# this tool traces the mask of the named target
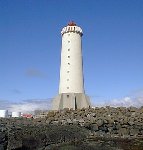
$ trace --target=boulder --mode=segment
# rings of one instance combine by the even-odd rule
[[[98,125],[96,124],[91,124],[90,126],[90,130],[92,131],[96,131],[95,132],[99,130]]]
[[[135,137],[140,133],[139,129],[135,128],[131,128],[133,129],[130,129],[130,134],[131,136],[135,136]]]
[[[96,123],[98,127],[102,126],[104,122],[103,123],[103,119],[99,119],[99,121],[98,119]]]
[[[122,136],[129,135],[129,130],[126,128],[120,128],[118,131],[119,135]]]

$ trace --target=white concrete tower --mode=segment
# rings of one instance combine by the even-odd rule
[[[61,58],[61,62],[60,77],[59,94],[64,93],[84,93],[83,77],[82,66],[82,48],[81,39],[83,32],[82,34],[82,29],[75,24],[73,23],[69,23],[68,26],[64,27],[61,32],[62,38],[62,43]]]
[[[67,26],[63,28],[61,32],[62,40],[61,59],[60,78],[59,90],[59,94],[55,99],[54,97],[52,109],[55,110],[57,110],[67,108],[71,108],[75,109],[79,108],[85,108],[90,107],[89,97],[84,94],[84,87],[83,74],[82,55],[82,42],[81,38],[83,34],[82,29],[75,24],[74,22],[70,22]]]

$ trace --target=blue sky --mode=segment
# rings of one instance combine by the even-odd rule
[[[96,103],[116,99],[122,99],[125,97],[135,97],[136,93],[139,93],[139,96],[143,96],[143,16],[143,0],[72,0],[41,0],[0,0],[0,100],[3,101],[16,102],[20,103],[24,100],[37,99],[46,99],[54,97],[58,94],[59,75],[60,63],[61,39],[60,31],[70,20],[74,20],[83,30],[83,55],[85,86],[86,93],[91,97],[92,101]]]

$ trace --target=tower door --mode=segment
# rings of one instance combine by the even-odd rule
[[[75,111],[77,108],[77,100],[75,95]]]

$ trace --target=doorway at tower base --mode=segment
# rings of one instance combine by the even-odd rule
[[[64,93],[60,94],[56,97],[53,99],[52,104],[52,110],[61,110],[65,108],[74,109],[74,110],[76,109],[89,108],[91,107],[90,100],[88,96],[82,93]]]

